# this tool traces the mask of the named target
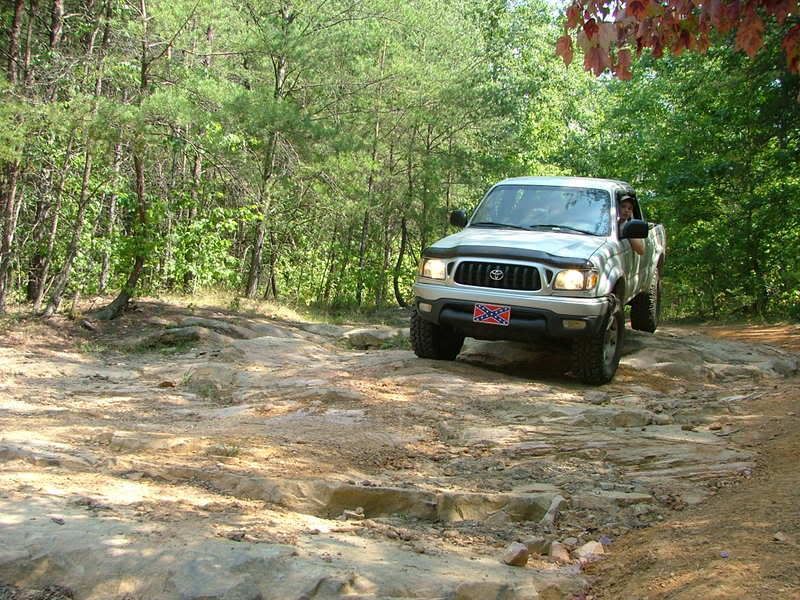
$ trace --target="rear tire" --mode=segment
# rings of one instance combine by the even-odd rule
[[[447,326],[435,324],[420,317],[415,309],[411,315],[410,338],[413,350],[418,357],[440,360],[454,360],[461,350],[464,340],[464,336],[459,334]]]
[[[624,314],[622,304],[616,296],[612,295],[611,300],[612,304],[601,331],[591,337],[574,340],[573,347],[572,366],[574,374],[584,383],[598,385],[610,382],[615,374],[619,364],[624,336]]]
[[[650,332],[655,332],[659,323],[661,307],[661,280],[660,275],[657,271],[647,291],[636,296],[631,303],[631,310],[630,314],[631,322],[631,327],[636,330]]]

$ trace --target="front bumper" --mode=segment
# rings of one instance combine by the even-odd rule
[[[533,341],[543,338],[553,338],[557,339],[585,337],[597,334],[601,329],[610,304],[607,298],[580,298],[561,296],[531,296],[512,291],[456,288],[444,285],[431,284],[417,281],[414,287],[416,296],[415,303],[419,317],[437,324],[447,325],[468,337],[489,340]],[[491,325],[473,322],[472,318],[475,302],[511,306],[511,320],[508,326]],[[565,321],[586,323],[582,329],[565,327]],[[431,306],[429,310],[420,309],[420,302]]]

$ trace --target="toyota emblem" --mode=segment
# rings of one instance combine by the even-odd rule
[[[489,274],[490,279],[494,281],[499,281],[503,279],[504,275],[504,271],[499,268],[497,268],[490,271]]]

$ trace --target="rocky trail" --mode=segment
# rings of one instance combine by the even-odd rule
[[[469,599],[585,598],[593,595],[593,562],[612,555],[641,530],[650,531],[717,500],[722,489],[759,477],[761,447],[775,431],[774,425],[798,415],[763,410],[776,390],[797,389],[797,348],[703,335],[700,329],[664,328],[654,336],[628,331],[621,368],[613,383],[599,388],[584,387],[566,374],[568,360],[562,348],[531,349],[519,344],[468,341],[457,362],[423,361],[404,348],[404,330],[382,327],[359,328],[292,322],[209,309],[190,309],[144,301],[115,322],[84,324],[61,320],[9,322],[0,336],[0,599],[365,599],[382,598]]]

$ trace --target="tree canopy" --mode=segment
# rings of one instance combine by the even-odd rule
[[[0,6],[0,36],[5,75],[0,88],[0,311],[15,302],[46,315],[62,310],[65,298],[108,293],[117,297],[102,315],[115,316],[135,293],[194,293],[206,289],[226,289],[243,296],[325,307],[373,308],[408,302],[418,260],[424,247],[448,232],[446,214],[454,208],[472,208],[492,182],[514,175],[569,174],[628,179],[637,187],[650,216],[665,222],[671,242],[665,285],[673,315],[797,314],[798,272],[798,81],[796,63],[785,63],[787,33],[795,30],[796,6],[770,4],[775,27],[764,26],[764,49],[748,61],[724,44],[712,45],[706,57],[630,53],[630,64],[618,58],[629,42],[598,3],[568,19],[584,41],[587,66],[607,65],[594,49],[606,50],[626,82],[594,78],[575,65],[566,68],[552,49],[566,50],[561,19],[545,1],[424,1],[404,4],[382,0],[245,0],[14,0]],[[682,42],[665,34],[666,12],[648,16],[664,50]],[[699,28],[705,8],[698,3],[693,9]]]

